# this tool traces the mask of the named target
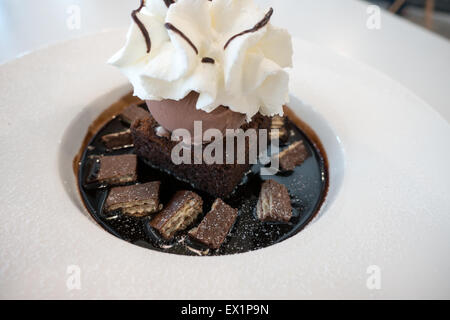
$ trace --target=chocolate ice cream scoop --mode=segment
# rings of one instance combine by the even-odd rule
[[[226,129],[236,129],[240,127],[245,123],[246,115],[241,113],[233,112],[228,107],[220,106],[209,113],[202,110],[197,110],[196,105],[199,94],[193,91],[180,101],[167,99],[160,101],[146,100],[146,102],[149,110],[156,121],[167,130],[171,132],[179,128],[187,129],[190,133],[193,140],[194,138],[194,121],[202,121],[202,131],[204,132],[209,129],[218,129],[224,134]],[[203,141],[202,137],[197,137],[198,140],[191,141]]]

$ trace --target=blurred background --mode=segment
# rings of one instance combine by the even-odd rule
[[[449,39],[450,39],[450,0],[371,0],[369,1],[396,14],[408,20],[431,30]]]

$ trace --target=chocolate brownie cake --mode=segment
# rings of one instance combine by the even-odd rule
[[[138,119],[132,124],[131,128],[136,154],[148,164],[155,167],[165,170],[182,180],[188,182],[195,188],[199,190],[204,191],[215,197],[225,198],[231,194],[235,188],[242,180],[245,174],[250,168],[248,141],[245,148],[246,156],[245,154],[246,164],[237,164],[235,160],[233,164],[207,164],[203,162],[202,164],[180,164],[176,165],[172,162],[171,155],[172,150],[178,142],[172,141],[164,137],[157,136],[157,129],[160,125],[151,117],[145,117]],[[248,129],[269,129],[270,125],[270,118],[258,114],[252,118],[251,122],[241,127],[244,131]],[[202,151],[206,148],[208,144],[202,145]],[[224,143],[224,155],[226,147]],[[194,152],[192,147],[192,158]]]

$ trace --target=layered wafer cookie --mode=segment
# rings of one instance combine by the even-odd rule
[[[238,210],[231,207],[220,199],[217,199],[213,204],[211,209],[202,220],[199,226],[189,231],[189,236],[212,249],[218,249],[222,244],[224,242],[234,223],[238,214]]]
[[[85,181],[86,187],[100,187],[120,185],[137,181],[137,157],[133,154],[124,154],[126,155],[108,156],[96,156],[91,159],[90,169]]]
[[[152,219],[150,223],[150,226],[157,230],[165,239],[171,239],[177,231],[180,231],[185,229],[194,222],[194,221],[202,211],[203,201],[201,197],[192,191],[178,191],[172,198],[165,208]]]
[[[268,180],[262,185],[257,206],[257,215],[260,221],[283,222],[289,222],[292,216],[292,211],[291,200],[287,188],[283,185],[273,180]]]
[[[159,201],[159,194],[160,182],[158,181],[120,187],[116,187],[111,189],[105,203],[105,211],[109,212],[120,209],[125,214],[137,217],[143,217],[159,211],[161,208]]]
[[[285,171],[292,171],[296,167],[300,165],[307,159],[309,155],[303,142],[301,140],[293,143],[286,149],[279,153],[276,157],[278,157],[280,168]]]
[[[127,130],[113,133],[102,136],[101,140],[102,142],[109,151],[132,147],[133,146],[133,142],[130,129]]]

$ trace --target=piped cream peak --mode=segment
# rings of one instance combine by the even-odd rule
[[[125,46],[110,59],[109,63],[116,66],[128,77],[134,88],[134,94],[144,100],[159,101],[169,99],[179,101],[193,91],[199,94],[195,109],[211,112],[220,106],[226,106],[233,111],[245,114],[248,120],[258,112],[269,116],[283,113],[282,106],[288,102],[288,93],[289,77],[285,68],[292,67],[292,48],[291,37],[287,31],[273,26],[269,21],[274,13],[272,8],[264,11],[258,8],[254,0],[180,0],[174,1],[152,0],[142,2],[140,8],[133,11],[133,22],[128,32]]]

